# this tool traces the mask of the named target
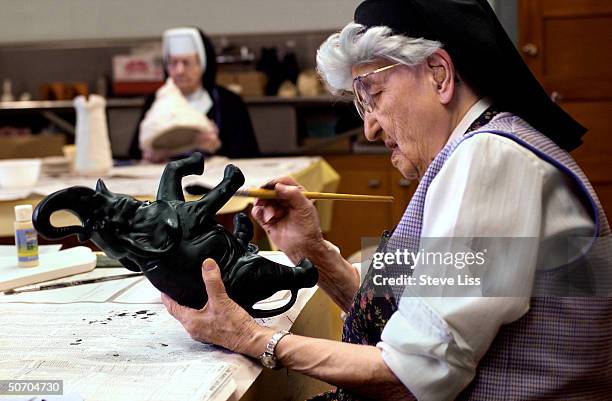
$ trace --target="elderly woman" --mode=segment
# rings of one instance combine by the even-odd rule
[[[233,158],[256,157],[260,154],[256,138],[247,108],[240,97],[216,83],[217,69],[216,55],[213,43],[200,29],[189,27],[167,29],[162,36],[162,43],[165,71],[166,75],[170,77],[191,106],[197,111],[208,117],[215,124],[215,129],[209,132],[203,132],[198,135],[193,149],[208,154],[217,154]],[[147,98],[137,127],[132,138],[129,155],[132,159],[143,159],[153,162],[162,162],[178,156],[163,150],[141,152],[140,143],[140,124],[155,100],[155,94]]]
[[[567,283],[557,276],[565,263],[591,251],[591,244],[574,252],[566,246],[555,246],[574,236],[593,238],[609,235],[607,220],[585,176],[566,151],[578,146],[584,129],[548,99],[522,61],[485,0],[366,0],[356,9],[355,20],[320,46],[317,59],[320,75],[335,92],[353,92],[367,140],[384,142],[391,151],[391,162],[405,177],[419,179],[419,186],[394,232],[383,236],[378,249],[394,255],[403,250],[419,251],[422,238],[481,238],[510,237],[531,239],[518,253],[497,252],[487,261],[489,289],[523,289],[519,292],[485,293],[492,296],[410,296],[405,284],[381,284],[376,272],[417,274],[419,263],[370,268],[362,277],[321,234],[315,210],[292,179],[282,178],[274,182],[280,201],[258,201],[251,214],[294,263],[305,257],[314,262],[320,271],[319,286],[347,313],[342,343],[279,332],[260,326],[227,296],[216,264],[211,259],[203,263],[203,275],[210,302],[201,310],[188,309],[163,296],[163,302],[195,340],[210,342],[261,360],[266,367],[285,367],[333,384],[338,390],[318,396],[319,400],[412,399],[424,400],[563,399],[607,399],[612,385],[611,348],[612,298],[562,297],[562,292],[547,292],[549,284]],[[608,260],[602,268],[609,274]]]

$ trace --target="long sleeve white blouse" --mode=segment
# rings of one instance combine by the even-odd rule
[[[580,200],[571,184],[558,169],[510,139],[492,134],[478,134],[462,142],[448,159],[430,186],[426,196],[423,222],[422,237],[436,238],[451,237],[511,237],[534,238],[539,245],[515,259],[501,256],[489,260],[492,269],[510,285],[530,285],[534,272],[557,258],[549,252],[545,259],[537,253],[547,238],[591,234],[595,225],[589,212]],[[529,311],[529,293],[514,297],[402,297],[398,309],[392,316],[383,330],[379,347],[385,362],[403,384],[421,401],[434,401],[453,400],[474,378],[478,362],[487,351],[501,325],[513,322]],[[462,133],[488,105],[486,100],[481,100],[469,111],[450,137],[450,141]],[[559,259],[568,258],[565,252]]]

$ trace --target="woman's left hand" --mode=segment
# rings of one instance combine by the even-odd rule
[[[264,352],[266,344],[273,334],[274,330],[258,325],[253,318],[227,295],[221,276],[219,268],[215,261],[207,258],[202,265],[202,274],[208,296],[208,301],[202,309],[198,310],[180,305],[165,294],[162,294],[162,301],[170,314],[178,320],[194,340],[219,345],[229,350],[254,357],[258,357]]]

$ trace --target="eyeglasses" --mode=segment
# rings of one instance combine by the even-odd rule
[[[373,98],[368,91],[364,79],[369,76],[374,74],[388,70],[402,64],[400,63],[395,63],[355,77],[353,81],[353,91],[355,95],[354,103],[360,118],[365,119],[365,113],[372,113],[375,107],[375,103]]]

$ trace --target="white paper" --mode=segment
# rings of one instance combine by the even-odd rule
[[[297,173],[318,160],[318,158],[310,157],[288,157],[284,158],[273,158],[241,159],[231,160],[231,163],[240,168],[245,177],[245,181],[244,188],[260,187],[272,179],[278,177]],[[206,166],[204,174],[199,176],[194,175],[185,177],[183,181],[183,186],[192,185],[199,185],[208,188],[213,188],[221,182],[226,164],[218,163],[211,164]]]
[[[43,175],[35,187],[19,190],[0,189],[0,200],[11,200],[24,199],[31,195],[45,196],[62,189],[72,186],[83,186],[95,189],[97,179],[102,178],[111,192],[136,196],[154,196],[157,192],[159,181],[166,165],[154,164],[138,164],[131,166],[123,166],[113,167],[107,174],[99,176],[86,176],[70,174],[56,176]],[[183,187],[190,185],[197,185],[212,188],[219,184],[223,178],[223,173],[226,165],[231,162],[239,167],[245,176],[244,188],[259,187],[274,178],[297,173],[317,161],[319,157],[310,157],[239,159],[231,160],[224,157],[216,156],[205,160],[205,171],[203,175],[194,175],[186,176],[183,180]]]
[[[97,283],[86,284],[68,287],[46,290],[27,292],[9,295],[0,295],[0,303],[33,303],[64,304],[80,302],[95,303],[99,303],[112,302],[125,291],[127,291],[134,286],[139,285],[150,288],[154,291],[158,291],[143,277],[135,277]],[[44,285],[57,282],[79,280],[94,277],[83,275],[78,275],[51,281],[39,285]],[[159,303],[159,292],[157,292],[155,301],[152,298],[150,303]],[[128,271],[124,269],[118,269],[123,271],[117,274],[126,274]],[[140,303],[138,302],[126,302],[129,303]],[[23,287],[30,288],[33,286]],[[137,299],[142,299],[142,296]]]
[[[0,377],[11,379],[55,379],[64,380],[64,393],[75,392],[87,400],[167,400],[171,399],[200,400],[209,399],[219,386],[226,385],[232,369],[232,365],[219,360],[218,356],[227,352],[214,346],[193,341],[178,322],[168,314],[163,305],[120,305],[106,304],[28,305],[6,304],[0,312]]]
[[[160,164],[146,164],[142,163],[140,164],[131,165],[123,166],[119,166],[113,167],[107,176],[112,177],[118,177],[139,178],[137,179],[146,178],[160,178],[166,165]]]
[[[237,388],[235,397],[241,397],[261,372],[261,366],[253,360],[212,345],[201,343],[191,339],[179,322],[169,315],[160,301],[159,293],[144,277],[126,279],[60,289],[1,296],[0,319],[0,377],[8,379],[64,379],[64,393],[76,393],[88,401],[201,399],[215,401],[225,400]],[[295,305],[283,315],[255,320],[260,324],[279,330],[289,330],[302,309],[317,289],[300,289]],[[122,268],[103,268],[79,276],[92,276],[124,274],[128,271]],[[263,256],[281,263],[291,265],[287,257],[279,252],[261,252]],[[287,302],[283,300],[276,306],[273,301],[266,308],[277,307]],[[58,302],[64,304],[34,303],[37,297],[40,302]]]
[[[0,303],[47,303],[58,304],[80,302],[100,303],[109,302],[132,304],[151,304],[160,303],[160,292],[144,277],[135,277],[116,280],[48,290],[28,292],[10,295],[0,295]],[[49,281],[40,284],[19,288],[25,289],[43,285],[126,274],[131,272],[119,266],[118,268],[97,268],[90,272],[71,276]],[[263,309],[270,309],[282,306],[289,300],[291,294],[287,289],[274,294],[269,298],[260,302],[255,306]],[[281,252],[269,252],[263,251],[260,255],[281,264],[291,266],[291,261]]]
[[[135,178],[101,176],[109,190],[115,193],[134,196],[141,195],[152,195],[156,194],[160,176]],[[45,196],[62,189],[73,186],[80,186],[92,188],[96,187],[97,177],[88,177],[69,175],[71,176],[53,177],[46,177],[40,180],[33,192],[38,195]]]

